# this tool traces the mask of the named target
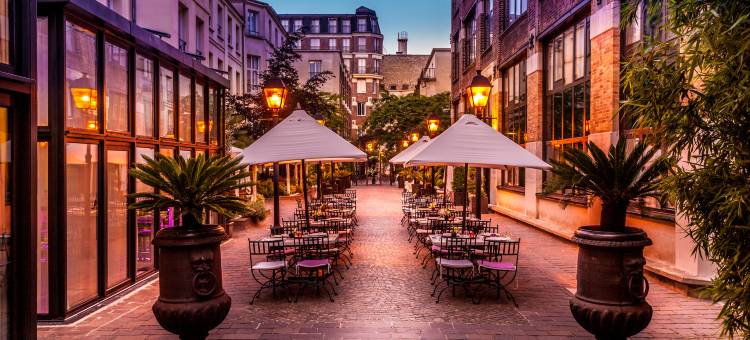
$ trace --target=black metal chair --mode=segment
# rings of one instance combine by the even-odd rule
[[[286,259],[284,244],[282,239],[277,240],[267,240],[255,241],[249,240],[250,256],[250,271],[253,278],[260,286],[252,298],[249,304],[253,304],[255,299],[260,297],[262,290],[272,288],[274,299],[276,296],[276,291],[278,287],[287,287],[286,277],[288,266]],[[287,299],[289,299],[287,290]]]
[[[446,289],[451,288],[453,296],[455,296],[455,287],[460,286],[464,288],[466,295],[470,294],[469,286],[474,278],[475,269],[474,264],[470,259],[469,249],[474,239],[459,237],[452,237],[442,236],[440,244],[440,256],[435,259],[439,279],[433,290],[432,296],[434,297],[442,282],[446,286],[440,290],[437,296],[436,303],[439,303],[441,296]]]
[[[287,281],[291,283],[296,283],[301,285],[295,295],[294,301],[297,302],[300,294],[306,288],[311,285],[315,287],[319,295],[321,288],[326,292],[331,302],[334,302],[333,295],[337,295],[334,287],[328,279],[332,276],[333,272],[332,268],[333,264],[330,258],[329,250],[331,246],[328,235],[315,235],[309,236],[294,238],[294,246],[296,250],[296,259],[294,275],[289,275]]]
[[[484,248],[484,259],[477,260],[477,265],[481,279],[481,282],[490,287],[496,289],[496,298],[499,303],[501,290],[507,297],[517,308],[518,306],[512,294],[506,287],[514,281],[517,275],[520,244],[520,239],[516,240],[486,239]]]

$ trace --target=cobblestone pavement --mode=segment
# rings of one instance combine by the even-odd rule
[[[461,292],[455,297],[445,293],[439,305],[431,296],[430,270],[422,270],[399,223],[400,215],[399,189],[385,186],[358,186],[358,214],[360,223],[353,247],[355,255],[353,268],[343,271],[345,278],[337,288],[338,294],[334,303],[310,293],[304,294],[296,304],[264,294],[254,305],[248,303],[256,285],[248,275],[248,247],[245,239],[266,235],[270,218],[259,227],[251,227],[235,233],[234,238],[222,246],[225,288],[233,300],[232,309],[224,322],[209,334],[211,339],[383,339],[390,338],[419,339],[588,338],[592,338],[580,328],[570,314],[568,302],[574,288],[577,250],[575,245],[525,225],[495,214],[485,216],[522,240],[518,285],[510,287],[520,307],[515,307],[504,299],[497,303],[490,297],[477,306],[464,298]],[[160,328],[153,316],[151,307],[158,293],[157,280],[75,323],[62,326],[39,326],[38,338],[105,338],[109,339],[176,338]],[[653,281],[648,301],[654,306],[654,317],[648,328],[638,338],[672,338],[689,339],[717,337],[718,322],[714,319],[720,308],[708,301],[689,297]],[[282,216],[289,216],[294,206],[294,200],[284,200],[282,204]]]

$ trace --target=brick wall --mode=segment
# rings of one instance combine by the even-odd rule
[[[612,28],[591,39],[591,69],[590,73],[591,85],[591,100],[590,104],[591,114],[591,133],[596,133],[614,131],[616,127],[614,123],[619,104],[620,43],[619,29]]]

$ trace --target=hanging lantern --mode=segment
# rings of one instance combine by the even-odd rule
[[[467,95],[470,105],[478,110],[480,110],[486,107],[492,86],[488,78],[481,75],[480,71],[477,72],[470,85],[466,88]]]
[[[267,81],[263,88],[263,91],[266,102],[269,109],[276,113],[284,107],[288,91],[284,83],[280,78],[274,78]]]
[[[420,137],[418,132],[411,132],[409,140],[410,138],[411,142],[417,142],[419,140],[419,136]]]
[[[440,124],[440,118],[437,114],[433,112],[427,119],[426,121],[427,129],[430,135],[433,136],[436,134],[439,128]]]

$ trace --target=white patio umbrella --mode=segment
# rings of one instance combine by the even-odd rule
[[[423,148],[431,139],[427,136],[423,136],[420,140],[406,148],[396,155],[389,160],[389,163],[397,165],[403,164],[405,160]]]
[[[468,201],[468,166],[487,168],[502,169],[509,167],[520,167],[542,169],[550,169],[551,166],[471,114],[464,114],[461,118],[441,134],[433,139],[417,152],[409,156],[404,162],[404,166],[439,165],[464,166],[465,172],[465,185],[464,222],[465,224]]]
[[[305,207],[306,223],[309,223],[307,184],[305,170],[305,161],[362,161],[366,160],[366,154],[328,128],[319,124],[303,110],[298,109],[249,146],[242,151],[243,163],[248,165],[302,161],[303,192]],[[279,212],[275,211],[277,217]]]

